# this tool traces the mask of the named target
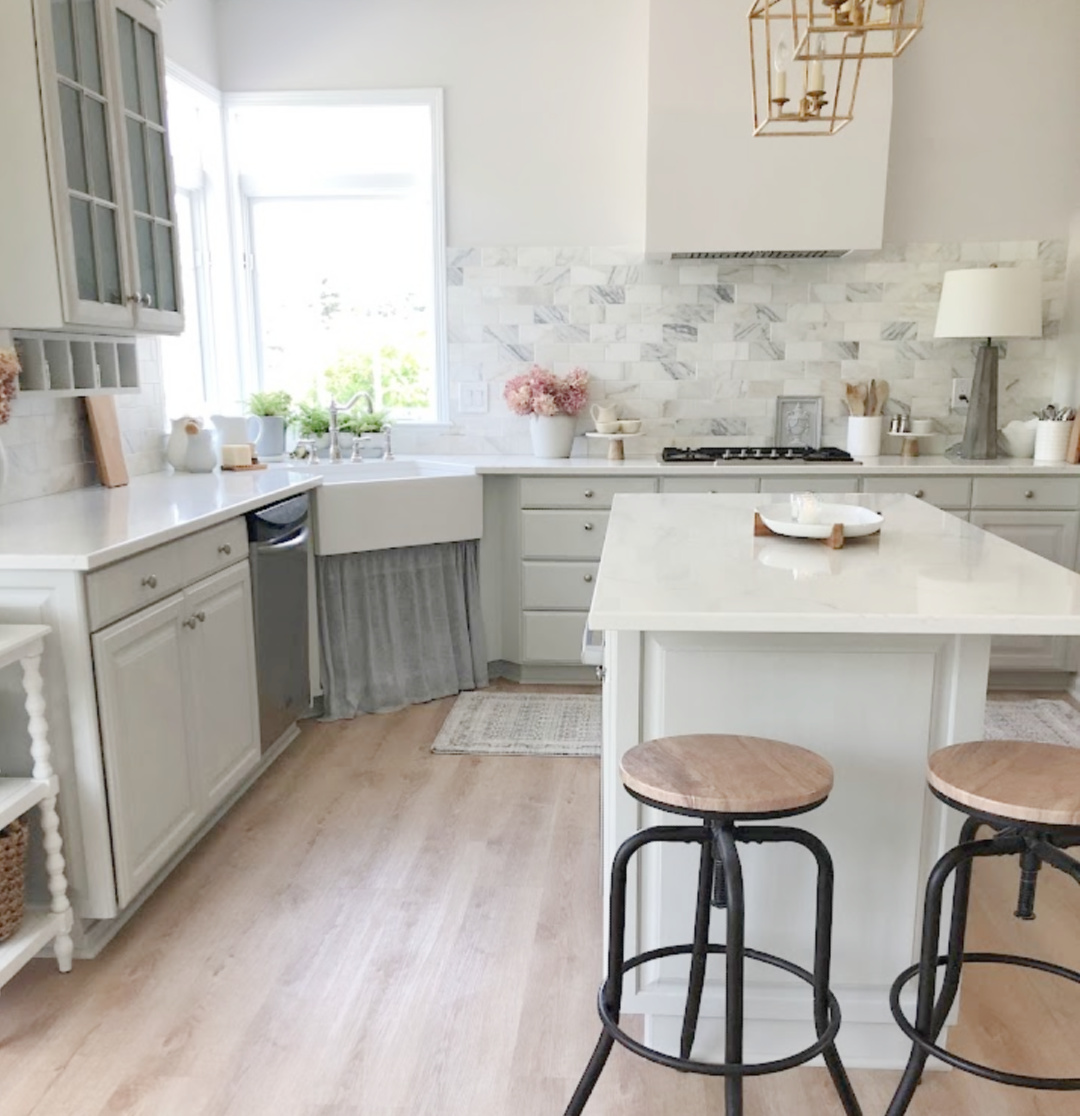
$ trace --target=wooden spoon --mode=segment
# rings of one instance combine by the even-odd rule
[[[882,380],[877,382],[877,409],[874,413],[879,415],[883,413],[885,406],[889,399],[890,395],[890,389],[888,381]]]
[[[865,414],[865,394],[866,390],[864,385],[860,385],[845,383],[845,396],[850,415],[860,417]]]
[[[878,414],[877,403],[876,380],[871,379],[867,393],[865,412],[866,416],[874,416]]]

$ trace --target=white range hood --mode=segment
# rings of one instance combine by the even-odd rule
[[[852,124],[831,137],[753,137],[752,130],[750,68],[746,4],[733,0],[650,0],[646,248],[653,252],[799,253],[881,247],[892,109],[892,62],[880,60],[864,64]],[[797,78],[794,64],[789,81]]]

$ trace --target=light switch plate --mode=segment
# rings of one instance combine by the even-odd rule
[[[952,381],[952,390],[950,406],[950,412],[958,414],[966,414],[968,410],[968,400],[972,387],[972,382],[971,378],[955,377]]]
[[[458,409],[461,414],[486,414],[488,410],[488,384],[484,382],[476,382],[472,383],[460,383],[459,389]]]

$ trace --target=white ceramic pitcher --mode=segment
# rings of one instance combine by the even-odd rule
[[[217,431],[217,441],[219,453],[221,445],[239,445],[253,443],[259,439],[262,429],[262,422],[260,418],[254,415],[242,416],[229,416],[217,414],[209,416]]]

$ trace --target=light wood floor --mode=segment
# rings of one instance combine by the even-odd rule
[[[33,962],[0,996],[0,1116],[559,1116],[597,1035],[594,1001],[599,945],[597,763],[592,760],[431,756],[428,747],[451,703],[446,701],[339,725],[313,725],[182,866],[100,958],[63,977],[46,961]],[[988,969],[967,978],[955,1048],[1027,1072],[1080,1073],[1080,995],[1038,975]],[[979,866],[973,946],[1017,948],[1080,967],[1080,889],[1057,873],[1044,872],[1035,924],[1012,920],[1016,874]],[[587,1116],[690,1116],[723,1112],[721,1086],[640,1062],[616,1048]],[[929,1075],[911,1109],[913,1116],[1078,1116],[1077,1096],[1017,1092],[955,1073]],[[839,1112],[823,1070],[805,1069],[747,1084],[747,1116],[815,1116]],[[865,1071],[852,1075],[868,1116],[885,1111],[897,1074]]]

